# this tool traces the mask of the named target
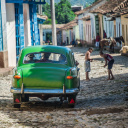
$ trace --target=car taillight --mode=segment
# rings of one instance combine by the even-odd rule
[[[73,77],[71,76],[67,76],[67,79],[73,79]]]
[[[74,104],[75,103],[74,99],[71,99],[70,104]]]
[[[17,103],[20,103],[20,100],[19,99],[15,99],[16,104]]]
[[[19,75],[15,75],[14,78],[16,79],[20,79],[22,77]]]

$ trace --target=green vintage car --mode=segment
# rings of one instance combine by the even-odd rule
[[[38,97],[42,99],[42,100],[46,100],[51,97],[59,97],[61,102],[67,101],[69,106],[72,107],[75,105],[76,101],[76,96],[79,91],[80,85],[80,80],[79,69],[77,66],[78,63],[75,61],[73,52],[69,48],[57,46],[31,46],[23,49],[19,58],[18,65],[17,63],[17,68],[14,69],[12,87],[11,86],[11,91],[13,94],[14,107],[20,108],[22,102],[27,102],[29,101],[29,97]]]

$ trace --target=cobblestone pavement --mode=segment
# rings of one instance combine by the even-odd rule
[[[78,60],[80,64],[79,64],[81,76],[81,87],[80,92],[77,97],[77,102],[75,108],[71,109],[63,105],[60,105],[58,99],[54,98],[50,99],[47,101],[42,101],[36,98],[31,98],[29,103],[23,103],[20,109],[13,108],[12,94],[10,93],[11,81],[11,76],[4,77],[0,77],[0,128],[29,128],[33,127],[33,128],[37,127],[41,128],[100,128],[128,128],[128,102],[126,99],[128,87],[128,58],[120,55],[121,54],[113,54],[115,61],[114,67],[113,68],[113,72],[116,78],[112,81],[113,80],[106,81],[107,77],[107,68],[103,68],[104,62],[102,58],[98,55],[98,51],[94,51],[92,54],[92,58],[95,60],[91,64],[92,70],[90,74],[91,81],[87,82],[85,81],[84,64],[84,54],[87,49],[83,48],[72,48],[73,52],[74,50],[76,60]]]

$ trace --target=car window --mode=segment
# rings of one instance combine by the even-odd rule
[[[66,57],[62,54],[53,53],[47,52],[41,52],[39,53],[33,53],[27,54],[24,58],[23,62],[24,64],[31,63],[51,63],[66,64],[67,62],[67,61]]]

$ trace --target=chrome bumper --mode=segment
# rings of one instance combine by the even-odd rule
[[[63,89],[24,89],[24,94],[77,94],[79,91],[79,89],[78,88],[75,88],[71,89],[67,89],[66,88],[65,93],[63,93]],[[20,94],[21,94],[21,89],[19,88],[15,88],[11,87],[11,91],[10,89],[11,93]]]

